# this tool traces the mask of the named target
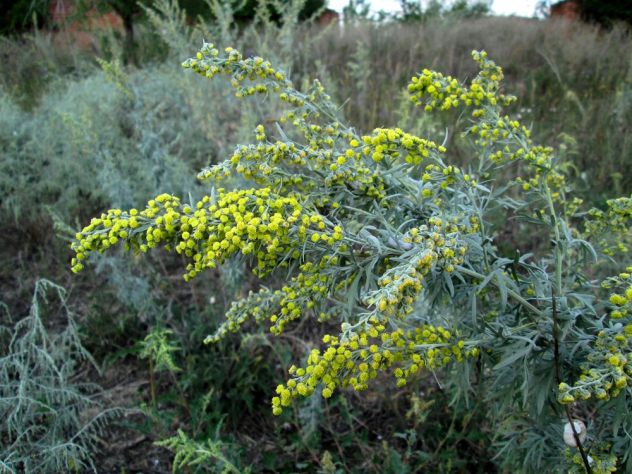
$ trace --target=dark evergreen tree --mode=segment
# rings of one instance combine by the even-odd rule
[[[609,27],[618,22],[624,22],[632,26],[632,0],[580,0],[580,10],[583,20],[586,21],[600,24],[604,26]]]
[[[42,0],[37,1],[33,0],[0,0],[0,34],[5,35],[23,32],[23,31],[34,26],[34,22],[39,27],[43,26],[49,16],[49,2]]]

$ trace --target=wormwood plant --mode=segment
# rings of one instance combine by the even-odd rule
[[[86,360],[94,364],[93,359],[81,344],[72,314],[66,306],[65,289],[47,280],[38,280],[35,286],[29,315],[19,321],[11,329],[0,325],[0,443],[0,473],[78,472],[89,468],[96,470],[92,458],[98,437],[111,419],[122,412],[115,409],[101,410],[99,402],[92,396],[100,390],[97,385],[72,382],[76,361]],[[43,319],[41,301],[46,302],[46,294],[51,290],[55,293],[68,320],[65,329],[55,334],[49,332]],[[88,416],[87,412],[96,410],[97,416]]]
[[[461,107],[472,117],[461,133],[473,147],[467,170],[451,165],[446,147],[396,128],[379,128],[365,136],[340,122],[336,107],[317,79],[307,91],[298,91],[285,73],[260,57],[246,57],[229,47],[224,54],[207,42],[196,56],[182,64],[205,77],[229,76],[238,98],[254,95],[276,96],[288,106],[280,121],[296,128],[256,126],[253,143],[238,145],[229,159],[202,171],[198,178],[220,180],[236,172],[255,183],[251,189],[214,189],[197,204],[163,193],[141,210],[111,210],[94,219],[75,237],[73,270],[79,273],[89,252],[103,252],[119,243],[137,255],[161,244],[189,259],[185,280],[233,259],[246,260],[261,279],[275,272],[288,276],[283,288],[263,288],[232,305],[218,331],[206,339],[210,343],[240,329],[245,320],[269,321],[271,333],[280,334],[300,316],[340,322],[340,332],[324,336],[322,349],[314,349],[301,367],[291,366],[287,383],[278,386],[270,404],[277,416],[297,398],[321,395],[327,399],[338,389],[365,390],[382,370],[391,373],[400,387],[424,372],[440,373],[454,395],[489,408],[489,422],[497,434],[498,460],[509,471],[535,472],[543,468],[576,472],[605,472],[629,468],[631,356],[632,267],[601,282],[594,277],[628,249],[631,198],[610,200],[606,209],[585,211],[564,178],[564,153],[532,142],[529,130],[501,110],[516,99],[501,93],[502,70],[481,51],[472,54],[481,71],[468,83],[425,69],[408,84],[411,102],[429,112]],[[520,221],[520,228],[548,243],[530,252],[501,255],[494,241],[506,211]],[[505,167],[513,167],[516,178],[504,184],[495,179]]]

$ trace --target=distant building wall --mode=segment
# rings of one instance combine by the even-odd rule
[[[332,23],[338,24],[340,18],[339,13],[331,9],[327,9],[316,19],[316,23],[322,26],[327,26]]]
[[[555,4],[551,6],[551,18],[557,19],[572,20],[580,20],[581,18],[579,3],[577,0],[567,0]]]
[[[52,0],[50,6],[50,13],[53,24],[59,24],[64,23],[68,16],[70,16],[75,10],[75,6],[72,0]]]
[[[50,14],[53,25],[60,27],[59,31],[55,34],[58,40],[69,41],[82,48],[88,48],[92,46],[95,40],[94,33],[103,31],[110,27],[116,30],[123,31],[122,19],[114,12],[99,14],[94,10],[89,11],[81,22],[72,16],[76,13],[76,7],[73,0],[51,0],[50,5]]]

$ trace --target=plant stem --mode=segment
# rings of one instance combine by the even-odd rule
[[[562,273],[563,255],[562,250],[560,247],[561,240],[560,235],[557,218],[556,218],[554,205],[552,199],[550,190],[545,178],[544,183],[545,196],[549,207],[551,221],[554,231],[556,239],[555,246],[555,250],[557,263],[556,268],[556,280],[557,292],[561,297],[564,295],[562,285]]]
[[[169,371],[173,381],[176,386],[183,401],[184,407],[186,410],[190,418],[192,419],[192,413],[187,399],[183,391],[181,386],[174,373],[170,368]]]
[[[149,354],[150,383],[152,402],[152,403],[154,410],[157,409],[157,406],[155,390],[155,381],[154,377],[153,360],[153,355],[151,350]]]
[[[556,376],[558,385],[562,382],[560,363],[559,352],[558,322],[557,317],[556,302],[554,289],[552,288],[551,292],[552,300],[553,323],[554,337],[554,356],[556,372]],[[586,470],[587,474],[592,474],[592,470],[586,453],[582,445],[579,435],[576,430],[574,422],[567,404],[564,404],[564,408],[572,430],[577,447],[579,451]]]
[[[328,428],[329,428],[337,448],[342,463],[346,472],[350,472],[350,471],[345,461],[345,456],[338,440],[338,436],[336,435],[336,431],[333,427],[331,421],[329,409],[329,405],[325,399],[325,406],[326,416],[328,424]]]
[[[222,472],[226,472],[226,468],[236,474],[241,474],[241,471],[233,464],[222,454],[218,451],[214,451],[213,449],[209,450],[205,448],[198,448],[195,453],[203,455],[208,454],[224,463],[225,470]]]

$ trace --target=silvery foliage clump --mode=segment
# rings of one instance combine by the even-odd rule
[[[47,280],[38,280],[35,285],[29,314],[12,325],[0,326],[0,442],[0,473],[78,472],[87,469],[96,471],[94,460],[99,438],[110,421],[123,413],[117,409],[103,409],[97,396],[101,390],[96,384],[73,381],[79,362],[97,366],[92,357],[81,344],[74,316],[67,306],[65,289]],[[48,304],[47,295],[52,292],[58,300],[59,311],[65,318],[62,329],[50,331],[48,322],[55,306]],[[5,306],[7,320],[12,321]]]

